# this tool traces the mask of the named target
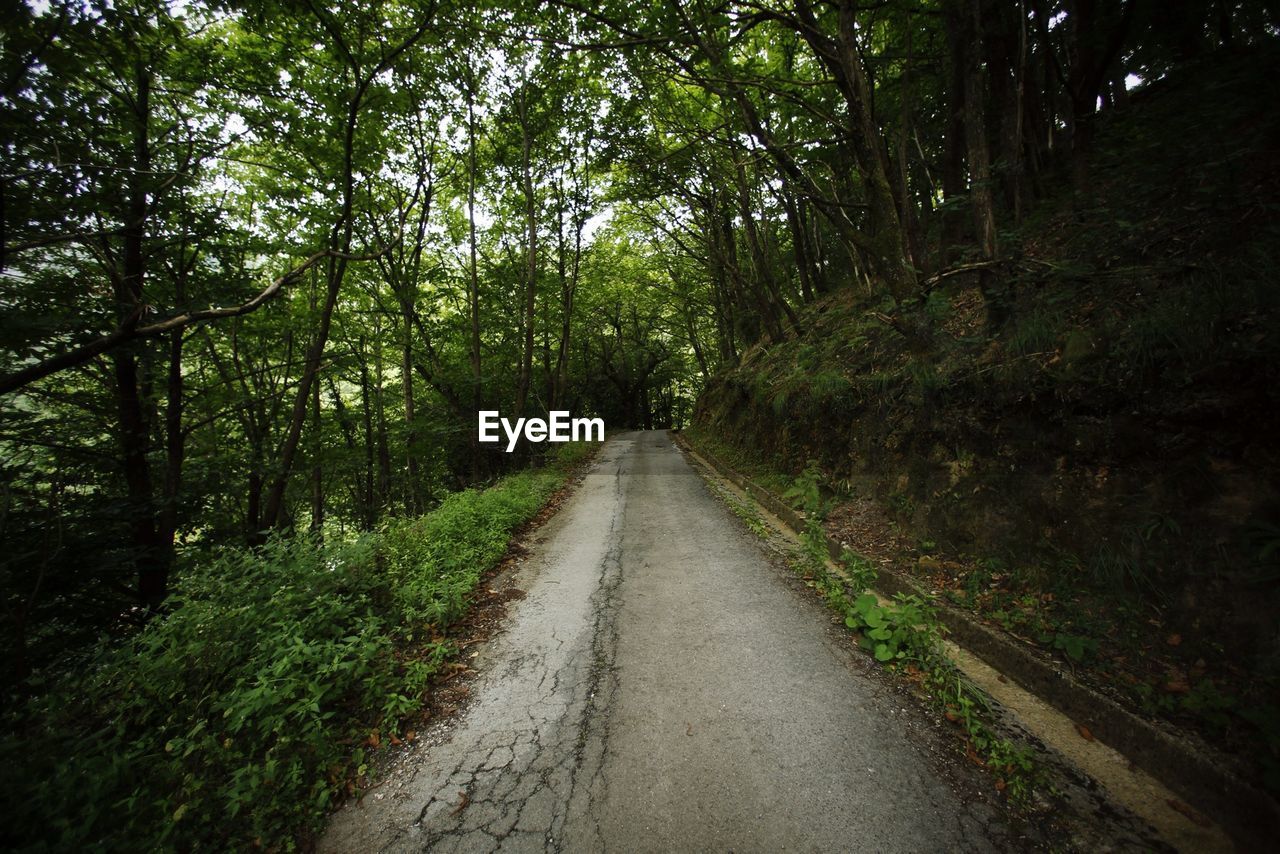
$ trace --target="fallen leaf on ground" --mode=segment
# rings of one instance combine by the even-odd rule
[[[1095,738],[1089,728],[1081,724],[1077,724],[1076,728],[1081,737],[1088,741],[1094,741]]]
[[[1167,639],[1167,644],[1171,646],[1177,646],[1181,644],[1182,638],[1180,634],[1176,633],[1170,635]]]

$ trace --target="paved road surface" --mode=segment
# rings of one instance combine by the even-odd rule
[[[809,850],[910,851],[988,850],[1013,844],[992,809],[971,793],[978,782],[939,747],[937,735],[831,624],[830,615],[779,568],[715,497],[663,432],[639,432],[612,438],[575,494],[534,538],[536,545],[513,581],[529,594],[510,608],[507,630],[488,642],[477,660],[472,702],[441,743],[421,747],[373,794],[337,813],[320,846],[326,851],[704,851]]]

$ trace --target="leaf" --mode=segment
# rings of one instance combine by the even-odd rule
[[[893,652],[889,649],[888,645],[882,643],[876,645],[874,654],[876,659],[881,662],[885,662],[891,660],[893,657]]]
[[[186,813],[189,805],[184,803],[177,808],[174,812],[172,818],[174,822],[180,821]]]
[[[1091,742],[1095,740],[1094,736],[1088,728],[1082,724],[1077,724],[1076,727],[1078,734],[1087,741]]]

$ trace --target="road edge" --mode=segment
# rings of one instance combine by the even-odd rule
[[[1093,735],[1219,823],[1240,848],[1264,850],[1280,835],[1280,807],[1265,793],[1241,779],[1233,761],[1189,735],[1182,735],[1139,717],[1082,682],[1050,660],[1006,638],[947,603],[938,600],[894,567],[880,566],[877,587],[882,594],[916,593],[933,601],[952,641],[1075,721],[1089,728]],[[767,489],[731,468],[714,454],[673,430],[670,436],[682,450],[692,452],[798,533],[805,528],[805,517]],[[829,535],[825,539],[830,556],[837,561],[845,547]]]

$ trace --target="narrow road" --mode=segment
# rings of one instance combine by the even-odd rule
[[[538,851],[783,850],[934,851],[998,850],[1016,846],[996,810],[974,792],[989,786],[941,744],[934,728],[833,625],[830,614],[779,567],[707,487],[664,432],[637,432],[611,439],[575,494],[535,536],[532,551],[512,579],[528,596],[512,604],[506,630],[487,643],[473,665],[479,671],[468,708],[435,743],[420,746],[376,792],[338,812],[320,844],[325,851]]]

